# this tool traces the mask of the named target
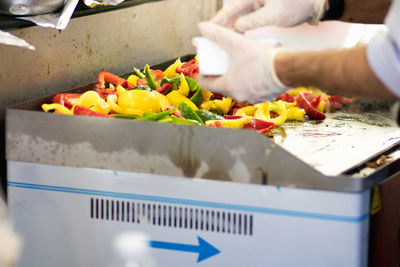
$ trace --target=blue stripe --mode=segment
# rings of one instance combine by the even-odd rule
[[[51,191],[98,196],[131,199],[146,201],[159,202],[173,204],[196,206],[212,208],[259,213],[273,214],[278,215],[326,220],[346,222],[353,222],[358,223],[363,221],[369,217],[369,213],[356,217],[348,216],[332,215],[328,214],[307,212],[288,210],[260,207],[213,202],[184,199],[165,197],[145,195],[96,190],[55,186],[34,184],[29,183],[13,182],[8,181],[7,186],[31,189]]]

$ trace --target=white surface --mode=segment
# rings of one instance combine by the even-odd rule
[[[198,61],[200,73],[204,75],[216,76],[225,74],[227,72],[229,60],[226,52],[219,46],[214,42],[206,38],[202,37],[193,37],[193,43],[197,50]]]
[[[369,207],[369,192],[356,193],[345,193],[241,184],[155,175],[82,168],[75,168],[8,161],[8,192],[10,211],[16,227],[25,240],[26,245],[19,266],[106,266],[116,262],[112,247],[112,240],[117,234],[127,231],[144,232],[151,240],[166,241],[187,244],[194,244],[198,235],[217,248],[221,252],[196,264],[197,254],[171,250],[149,249],[158,266],[245,266],[367,266]],[[91,218],[90,213],[90,199],[127,201],[138,204],[162,205],[173,207],[185,209],[225,212],[253,216],[253,235],[248,235],[214,231],[202,229],[198,230],[180,227],[153,225],[143,210],[140,224],[129,222]],[[225,227],[245,230],[245,225],[237,226],[232,221],[226,221]],[[207,225],[215,223],[207,216]]]
[[[229,61],[228,55],[224,49],[214,42],[206,38],[202,37],[193,37],[193,43],[197,50],[198,61],[200,73],[204,75],[215,76],[222,75],[226,73],[228,69]],[[281,46],[281,43],[277,39],[267,38],[259,38],[256,36],[250,37],[266,45],[276,47]]]
[[[11,226],[11,224],[6,204],[3,199],[3,195],[4,194],[0,193],[0,267],[5,267],[12,266],[16,262],[21,251],[22,243],[20,236],[16,234],[14,230]]]

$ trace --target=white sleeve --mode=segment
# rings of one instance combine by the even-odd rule
[[[400,0],[394,0],[388,14],[385,19],[385,23],[388,27],[388,32],[382,33],[378,33],[369,43],[367,49],[367,59],[372,69],[377,76],[385,85],[389,89],[400,98]]]

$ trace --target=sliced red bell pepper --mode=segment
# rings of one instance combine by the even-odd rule
[[[173,115],[179,118],[185,118],[181,115],[183,114],[176,108],[172,106],[168,106],[167,105],[166,110],[170,110],[174,109],[176,110],[172,113],[170,114]]]
[[[332,110],[337,110],[343,108],[344,105],[346,104],[353,103],[355,99],[343,97],[338,95],[332,95],[334,96],[329,96],[329,109]]]
[[[262,134],[274,128],[275,126],[275,124],[271,122],[266,121],[254,118],[242,128],[247,129],[252,129],[256,130]],[[224,118],[227,119],[238,119],[242,118],[242,116],[232,115],[224,115]]]
[[[326,118],[326,115],[315,108],[313,107],[307,98],[307,93],[309,92],[301,92],[297,95],[296,100],[297,104],[302,108],[304,109],[307,115],[310,119],[321,119],[321,120]]]
[[[240,108],[248,106],[252,105],[251,104],[247,102],[239,102],[235,100],[234,101],[233,108]]]
[[[144,79],[138,79],[136,82],[137,85],[147,85],[147,83],[146,78],[142,78]]]
[[[60,93],[62,94],[58,94],[53,97],[51,102],[53,103],[57,103],[63,105],[69,109],[71,109],[73,105],[77,102],[81,95],[82,94],[72,93]]]
[[[281,100],[287,102],[292,103],[296,101],[295,97],[290,94],[286,92],[282,94],[275,98],[275,101]]]
[[[109,95],[115,94],[113,95],[118,95],[117,90],[113,89],[96,89],[95,91],[104,99]]]
[[[216,121],[215,123],[215,127],[222,128],[223,128],[222,123],[220,121]]]
[[[192,65],[196,65],[197,63],[196,64],[196,59],[193,59],[187,62],[182,65],[182,68],[186,68]]]
[[[194,91],[189,91],[188,96],[187,96],[189,99],[193,97],[197,92],[198,94],[198,90],[192,90]]]
[[[253,129],[260,131],[263,131],[264,133],[269,130],[274,128],[275,126],[275,124],[271,122],[266,121],[254,118],[253,118],[251,122],[247,124],[246,124],[244,128]]]
[[[256,131],[259,133],[264,134],[268,131],[274,128],[275,127],[269,127],[271,128],[266,128],[258,130]]]
[[[311,101],[317,96],[313,94],[313,91],[303,91],[301,92],[303,96],[304,96],[307,101],[311,102]]]
[[[233,115],[224,115],[224,118],[227,119],[239,119],[243,116]]]
[[[241,108],[232,108],[230,112],[229,111],[228,115],[233,115]]]
[[[154,70],[150,70],[151,75],[152,75],[157,83],[160,84],[162,79],[163,79],[164,75],[164,72],[158,69]]]
[[[321,101],[321,95],[319,95],[313,99],[310,103],[310,104],[312,107],[317,108],[317,107]]]
[[[86,107],[77,105],[74,108],[74,112],[73,110],[74,115],[78,115],[93,116],[98,117],[113,118],[112,116],[98,112],[93,111]]]
[[[212,93],[212,99],[223,99],[224,96],[222,94],[218,93],[214,93],[216,92]]]
[[[156,90],[157,92],[162,94],[164,95],[169,91],[172,86],[172,85],[168,83],[164,83],[161,87]]]
[[[135,86],[128,82],[124,79],[116,75],[109,72],[100,72],[98,76],[97,87],[97,88],[102,89],[106,88],[105,87],[105,82],[108,82],[114,84],[112,85],[117,85],[119,84],[123,86],[125,88],[129,90],[133,89],[134,87]]]
[[[189,61],[182,65],[182,67],[177,67],[176,70],[177,73],[183,73],[186,77],[195,78],[199,73],[199,68],[197,63],[195,59],[193,59]]]
[[[241,108],[248,106],[252,105],[251,104],[247,102],[239,102],[235,100],[233,100],[233,106],[230,112],[228,113],[230,114],[234,114]]]
[[[181,112],[177,109],[177,110],[172,113],[172,115],[173,115],[179,118],[184,118]]]

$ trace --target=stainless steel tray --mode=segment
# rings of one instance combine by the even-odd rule
[[[80,116],[69,116],[42,112],[40,106],[51,99],[51,96],[7,108],[6,121],[6,159],[11,160],[69,166],[98,168],[136,172],[153,173],[191,178],[201,178],[223,180],[244,183],[266,184],[337,191],[359,192],[372,187],[400,170],[400,130],[386,105],[381,104],[361,103],[352,106],[353,110],[345,109],[339,112],[329,113],[326,120],[287,123],[282,127],[275,129],[275,138],[269,138],[250,130],[220,129],[195,126],[165,124],[150,122]],[[366,163],[374,160],[383,155],[390,155],[386,164],[376,169],[367,168]],[[94,84],[70,90],[79,92],[94,88]]]

